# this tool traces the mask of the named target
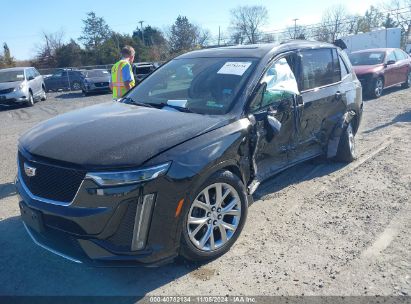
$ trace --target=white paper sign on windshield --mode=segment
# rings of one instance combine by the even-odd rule
[[[222,74],[235,75],[242,76],[246,70],[250,67],[251,63],[252,62],[226,62],[217,73],[218,74]]]

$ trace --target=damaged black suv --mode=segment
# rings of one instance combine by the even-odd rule
[[[316,42],[294,41],[278,45],[249,45],[201,50],[181,55],[160,67],[119,101],[96,105],[55,117],[26,132],[19,141],[17,187],[20,197],[20,209],[26,229],[36,243],[53,252],[76,262],[116,260],[160,264],[180,255],[190,260],[208,260],[222,255],[233,245],[243,228],[253,193],[262,181],[291,166],[320,155],[347,162],[355,158],[355,135],[361,121],[362,111],[361,85],[353,72],[347,56],[336,46]]]

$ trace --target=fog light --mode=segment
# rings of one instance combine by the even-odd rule
[[[149,227],[152,212],[155,199],[155,194],[149,194],[144,196],[142,202],[140,200],[137,207],[135,219],[131,249],[133,251],[144,249],[146,244]]]

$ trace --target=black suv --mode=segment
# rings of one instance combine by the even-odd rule
[[[46,85],[46,90],[50,91],[67,90],[81,90],[84,76],[80,70],[63,69],[59,69],[52,75],[44,79],[45,87]]]
[[[188,259],[200,261],[215,258],[226,252],[237,239],[244,225],[253,193],[262,181],[295,164],[322,155],[350,163],[355,157],[355,136],[361,120],[362,104],[361,85],[353,72],[347,56],[333,45],[314,42],[295,41],[278,45],[251,45],[201,50],[182,55],[160,67],[118,102],[109,102],[61,115],[46,121],[27,132],[20,138],[18,150],[18,176],[16,183],[20,198],[21,213],[27,231],[36,243],[76,262],[91,260],[115,260],[160,263],[181,255]]]

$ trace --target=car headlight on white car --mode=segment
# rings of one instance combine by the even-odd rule
[[[152,180],[156,178],[165,174],[169,168],[172,162],[168,162],[156,166],[144,168],[143,169],[127,171],[105,172],[93,172],[87,173],[86,178],[91,179],[101,186],[115,186],[133,184],[146,181]]]
[[[22,90],[25,86],[26,85],[23,81],[23,83],[21,83],[18,87],[14,88],[14,92]]]

